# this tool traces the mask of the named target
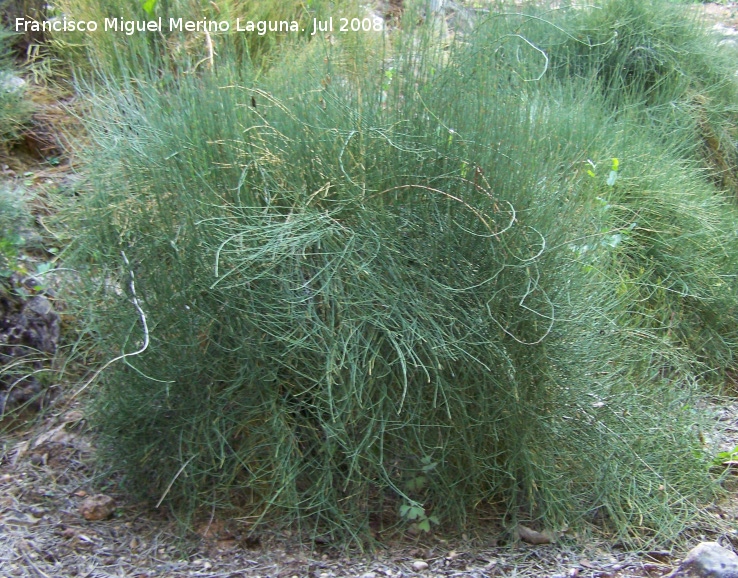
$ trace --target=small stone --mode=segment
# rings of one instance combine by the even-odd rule
[[[37,518],[40,518],[44,516],[46,512],[41,508],[32,505],[27,508],[28,513]]]
[[[517,528],[517,532],[521,540],[534,545],[550,544],[553,540],[551,533],[545,530],[543,532],[539,532],[520,524]]]
[[[38,454],[34,454],[30,457],[30,461],[32,465],[36,466],[40,466],[45,465],[46,461],[44,455]]]
[[[374,572],[366,572],[360,577],[363,578],[377,578],[377,574]]]
[[[671,557],[671,552],[667,551],[659,550],[655,550],[647,552],[647,556],[659,562],[667,562]]]
[[[424,561],[420,560],[416,560],[412,565],[413,570],[417,572],[420,572],[428,569],[429,567],[428,563]]]
[[[106,519],[112,515],[116,507],[114,499],[102,494],[87,497],[79,507],[79,511],[86,520],[91,521],[97,521]]]
[[[7,93],[17,93],[25,87],[26,83],[23,79],[19,77],[6,72],[0,78],[0,89]]]
[[[692,549],[675,571],[669,574],[667,578],[738,578],[738,555],[714,542],[704,542]]]
[[[39,295],[31,298],[26,305],[28,309],[41,316],[46,316],[53,313],[53,308],[49,300],[44,297]],[[39,285],[40,281],[30,278],[34,285]]]
[[[68,412],[63,416],[63,420],[65,423],[82,421],[85,417],[84,413],[78,410],[73,410]]]

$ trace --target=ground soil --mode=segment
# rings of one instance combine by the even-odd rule
[[[72,388],[60,383],[55,400],[40,414],[21,416],[0,424],[0,577],[199,577],[207,578],[246,577],[383,577],[428,576],[611,577],[615,578],[661,576],[672,570],[688,548],[704,540],[717,541],[733,550],[738,543],[738,499],[734,491],[709,509],[716,523],[693,529],[683,542],[668,551],[628,552],[602,537],[563,535],[556,543],[535,546],[513,538],[506,532],[451,536],[440,531],[429,535],[400,535],[372,552],[350,552],[324,544],[309,546],[288,532],[263,530],[254,535],[246,522],[204,519],[184,538],[177,524],[163,512],[137,502],[120,489],[120,479],[95,464],[92,432],[88,430],[81,400],[72,398]],[[44,215],[51,209],[45,201],[45,190],[73,190],[76,177],[74,157],[64,144],[64,126],[72,122],[69,116],[59,112],[69,94],[40,100],[39,130],[27,146],[0,157],[0,179],[22,183],[37,192],[37,221],[42,229]],[[731,398],[713,401],[716,428],[711,441],[728,451],[738,446],[738,403]],[[738,6],[733,3],[698,5],[715,23],[727,42],[738,36]],[[85,518],[87,500],[102,494],[114,500],[107,517],[96,521]],[[37,93],[50,94],[37,85]]]

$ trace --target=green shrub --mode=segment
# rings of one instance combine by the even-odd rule
[[[634,122],[653,128],[665,144],[680,149],[684,158],[699,159],[719,186],[738,196],[738,89],[735,52],[719,45],[719,39],[692,8],[663,0],[640,2],[636,0],[608,0],[598,6],[572,11],[565,17],[570,34],[565,40],[559,35],[550,50],[552,69],[563,75],[596,79],[613,109],[633,117]]]
[[[738,254],[738,235],[734,224],[738,221],[738,207],[705,182],[697,165],[681,162],[675,151],[663,151],[655,139],[629,137],[620,141],[620,150],[627,161],[613,187],[604,184],[605,176],[599,173],[602,209],[609,214],[608,222],[614,232],[607,238],[617,255],[613,270],[623,292],[627,286],[636,292],[630,311],[632,322],[683,348],[691,359],[689,372],[698,375],[701,383],[724,392],[726,379],[735,370],[738,359],[738,298],[734,281]]]
[[[736,316],[738,302],[733,280],[736,267],[735,199],[726,199],[713,185],[724,189],[736,165],[725,166],[735,147],[730,137],[735,131],[736,86],[730,62],[705,29],[677,8],[657,3],[634,3],[627,0],[613,0],[598,7],[548,13],[537,10],[492,16],[481,32],[486,43],[495,47],[494,51],[477,50],[458,72],[468,80],[477,103],[484,93],[499,91],[512,84],[529,91],[532,78],[559,82],[580,96],[600,103],[599,137],[589,139],[575,154],[567,169],[594,173],[591,182],[601,200],[604,241],[618,256],[606,270],[627,295],[627,287],[638,292],[630,308],[630,325],[644,328],[688,353],[687,374],[700,375],[700,380],[722,390],[726,379],[736,371]],[[466,107],[460,117],[484,118],[489,112],[475,103],[476,111],[461,100],[443,105],[448,108]],[[501,70],[494,85],[480,84],[480,71],[491,67]],[[619,157],[624,164],[610,187],[611,159]],[[648,46],[655,60],[634,58],[633,49]],[[577,251],[590,251],[602,243],[589,240],[574,244]],[[722,144],[705,136],[707,130],[723,134]],[[704,108],[693,106],[699,100]]]
[[[97,93],[90,194],[85,196],[76,267],[90,269],[88,298],[99,305],[91,321],[105,350],[133,352],[143,344],[140,320],[127,292],[129,273],[120,251],[130,260],[150,336],[146,351],[108,369],[96,398],[96,419],[104,445],[136,490],[187,515],[210,506],[262,519],[298,520],[309,535],[335,530],[360,541],[390,514],[461,525],[491,507],[511,521],[534,518],[554,528],[599,519],[627,540],[673,536],[694,517],[698,501],[714,490],[699,452],[690,378],[675,384],[653,367],[690,365],[670,341],[634,324],[630,310],[638,289],[612,280],[621,258],[607,243],[610,223],[586,168],[587,157],[622,145],[600,96],[566,84],[524,82],[543,62],[536,50],[520,51],[512,67],[489,38],[516,41],[499,18],[470,48],[435,49],[413,37],[398,43],[391,61],[317,43],[283,61],[258,82],[239,69],[239,84],[226,71],[182,78],[176,87],[161,88],[140,78],[133,85],[118,82]],[[599,248],[594,262],[575,248],[589,238]]]
[[[449,126],[481,122],[491,114],[485,95],[516,87],[522,94],[539,91],[540,86],[556,82],[593,111],[578,120],[592,124],[588,135],[566,147],[553,129],[548,136],[551,158],[562,160],[551,172],[572,171],[589,174],[590,195],[600,204],[601,240],[588,238],[571,245],[576,252],[619,286],[619,291],[633,299],[629,305],[627,325],[645,330],[686,353],[687,364],[676,372],[684,377],[692,374],[722,390],[726,376],[736,371],[738,301],[734,282],[738,249],[735,226],[738,215],[734,200],[723,197],[705,175],[704,160],[693,154],[701,141],[695,133],[689,141],[679,126],[667,123],[663,114],[669,106],[678,108],[691,91],[701,87],[727,109],[738,101],[727,65],[719,53],[709,64],[707,54],[715,50],[712,38],[677,10],[666,13],[660,3],[637,4],[624,0],[613,0],[598,8],[553,14],[536,11],[493,16],[481,29],[482,41],[495,50],[474,49],[455,73],[469,85],[468,95],[437,105],[456,114]],[[671,59],[671,68],[648,71],[646,62],[625,63],[623,46],[660,46]],[[677,59],[687,59],[687,46],[702,56],[702,69]],[[539,111],[546,123],[559,105],[554,98]],[[615,257],[605,266],[591,255],[605,250]],[[685,108],[682,120],[694,126],[697,122]],[[620,159],[620,170],[612,171],[612,158]],[[727,116],[722,118],[723,126],[734,127]],[[489,69],[499,70],[499,74],[487,75]],[[690,74],[674,69],[685,66]],[[662,79],[650,84],[648,77]]]

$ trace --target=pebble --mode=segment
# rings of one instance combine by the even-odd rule
[[[413,562],[412,567],[414,571],[419,572],[426,570],[430,567],[429,566],[427,562],[420,560],[416,560],[418,561]]]
[[[23,79],[19,77],[6,72],[0,76],[0,87],[4,92],[13,94],[18,92],[25,87],[26,83]]]
[[[115,501],[111,497],[101,494],[86,498],[79,507],[79,511],[86,520],[91,521],[96,521],[103,520],[111,516],[115,510],[116,506]]]
[[[714,542],[703,542],[690,551],[677,569],[672,572],[667,578],[735,578],[738,574],[738,555]]]

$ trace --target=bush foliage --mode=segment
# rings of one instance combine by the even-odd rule
[[[601,87],[628,92],[570,53],[581,15],[524,15],[495,13],[462,42],[439,44],[424,27],[398,32],[381,59],[360,44],[315,41],[282,59],[264,76],[235,59],[176,81],[142,75],[97,86],[90,129],[97,146],[89,160],[92,191],[83,201],[76,265],[92,271],[87,297],[100,304],[90,322],[105,349],[132,353],[150,338],[146,351],[107,369],[96,397],[97,422],[108,449],[138,491],[187,515],[212,507],[264,520],[297,520],[310,537],[332,530],[359,540],[410,511],[460,525],[491,509],[509,521],[534,519],[552,528],[598,520],[626,540],[672,537],[694,518],[700,501],[715,491],[698,436],[703,417],[695,408],[695,385],[703,375],[727,371],[735,362],[735,209],[681,147],[668,146],[669,123],[639,123],[651,102],[619,101]],[[146,335],[128,287],[131,272],[146,322]],[[603,15],[632,3],[622,0],[603,7]],[[572,63],[564,76],[557,49]]]
[[[711,32],[694,8],[661,0],[647,3],[630,0],[608,0],[594,9],[573,12],[571,37],[551,51],[553,68],[564,74],[596,79],[611,106],[621,112],[627,111],[634,116],[634,120],[652,128],[671,146],[678,148],[685,157],[697,159],[709,170],[715,183],[738,196],[738,84],[735,79],[735,52],[719,45],[720,38]]]

